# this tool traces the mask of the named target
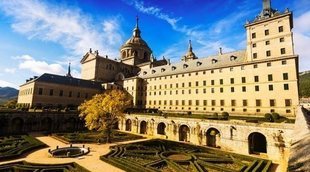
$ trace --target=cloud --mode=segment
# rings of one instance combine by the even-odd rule
[[[310,20],[309,22],[310,15],[310,11],[307,11],[295,19],[294,43],[295,45],[295,54],[298,54],[299,56],[299,67],[300,71],[310,70],[310,61],[309,59],[310,55],[310,51],[309,47],[310,43]]]
[[[91,48],[99,50],[101,54],[107,54],[111,56],[117,56],[120,42],[122,36],[120,32],[120,28],[118,22],[119,21],[118,17],[111,18],[101,21],[94,21],[88,16],[82,13],[80,9],[67,8],[62,6],[56,6],[36,0],[25,0],[21,1],[17,0],[11,0],[9,1],[0,1],[0,10],[4,11],[4,13],[14,19],[12,27],[16,32],[26,35],[30,39],[36,39],[55,42],[63,46],[69,54],[75,55],[80,57],[86,53]]]
[[[12,87],[18,89],[19,87],[17,85],[7,81],[1,80],[0,81],[0,87]]]
[[[7,73],[14,74],[16,72],[16,68],[6,68],[3,70]]]

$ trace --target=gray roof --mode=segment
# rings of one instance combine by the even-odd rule
[[[228,66],[231,66],[241,64],[245,62],[246,60],[246,51],[244,50],[239,50],[241,51],[236,51],[219,55],[212,55],[204,58],[196,59],[188,61],[182,61],[178,63],[173,64],[169,64],[162,66],[155,67],[148,69],[142,70],[139,75],[139,77],[143,78],[147,78],[154,77],[170,75],[184,73],[199,71]]]
[[[98,90],[102,89],[101,82],[99,82],[88,80],[81,79],[70,77],[57,75],[53,74],[45,73],[44,74],[31,80],[27,80],[26,84],[33,82],[42,82],[56,84],[64,85],[69,86],[80,87],[87,88],[98,89]]]

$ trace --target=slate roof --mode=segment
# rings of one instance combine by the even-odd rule
[[[64,76],[57,75],[53,74],[45,73],[44,74],[38,77],[31,80],[27,80],[29,81],[24,84],[27,84],[33,82],[43,82],[47,83],[58,84],[62,85],[78,87],[89,88],[98,89],[98,90],[102,89],[101,82],[91,81],[92,80],[87,80],[76,78]]]
[[[144,78],[148,78],[153,77],[170,75],[184,73],[192,72],[211,69],[214,68],[237,65],[246,62],[246,53],[245,49],[240,51],[236,51],[219,55],[214,55],[203,58],[186,61],[182,61],[178,63],[155,67],[148,69],[143,70],[140,72],[139,77]]]

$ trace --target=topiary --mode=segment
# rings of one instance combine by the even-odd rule
[[[271,115],[274,120],[278,120],[280,117],[281,116],[277,113],[272,113]]]
[[[274,122],[274,119],[270,113],[266,113],[265,115],[265,119],[271,122]]]
[[[222,112],[222,118],[226,120],[228,120],[229,114],[228,112]]]

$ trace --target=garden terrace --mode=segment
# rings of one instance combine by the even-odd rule
[[[45,144],[31,136],[25,135],[14,135],[16,136],[0,137],[0,160],[6,160],[15,158],[27,153],[28,153],[36,149],[42,148],[46,146]]]
[[[68,143],[106,143],[106,138],[107,140],[106,134],[102,132],[92,131],[83,131],[85,132],[66,133],[59,133],[53,134],[53,137],[63,142]],[[122,132],[115,130],[112,133],[111,142],[117,142],[133,140],[140,139],[144,138],[144,137],[133,134]]]
[[[17,162],[1,165],[0,166],[0,171],[12,172],[16,171],[21,172],[28,172],[32,171],[41,172],[69,172],[67,171],[74,172],[89,172],[88,170],[82,167],[76,163],[55,164],[41,164],[31,163],[24,161],[19,161],[21,162]]]
[[[238,154],[226,152],[214,149],[182,143],[164,140],[155,139],[153,140],[120,145],[110,147],[111,151],[106,155],[99,157],[104,161],[124,170],[130,172],[156,172],[160,171],[183,172],[250,172],[267,172],[272,164],[271,160],[267,160]]]

